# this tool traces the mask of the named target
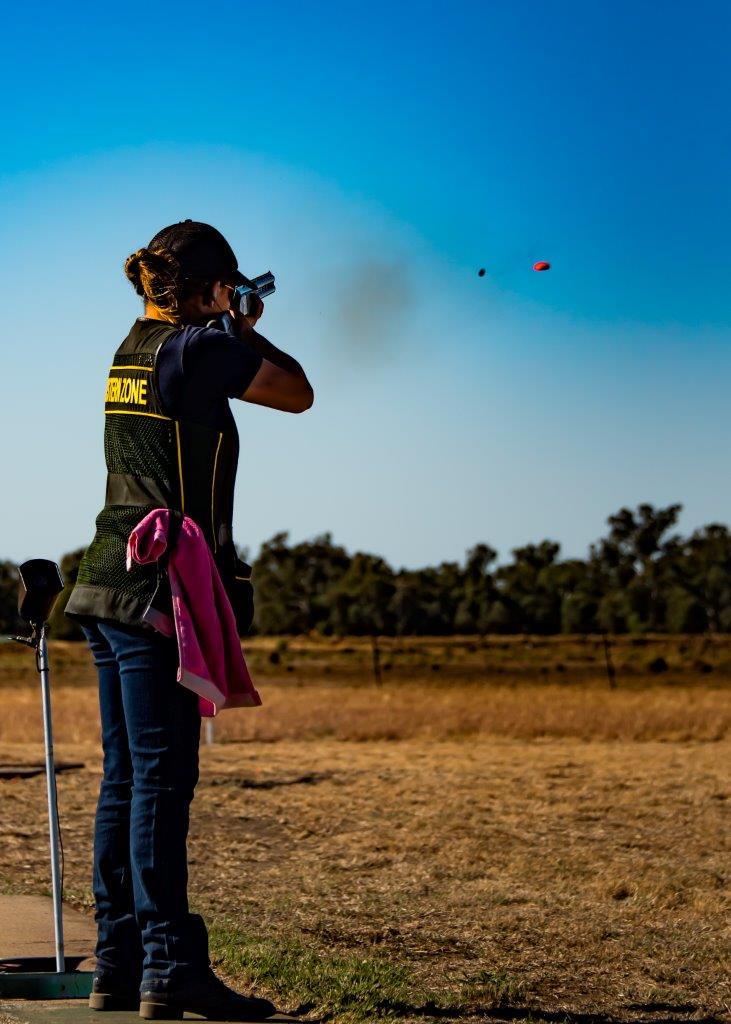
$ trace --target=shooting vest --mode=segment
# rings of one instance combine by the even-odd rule
[[[201,529],[214,557],[243,633],[248,628],[253,608],[251,601],[250,567],[237,559],[232,536],[233,496],[239,449],[238,433],[232,417],[228,428],[219,430],[181,418],[172,418],[163,407],[157,383],[157,355],[167,339],[180,328],[166,322],[139,319],[115,354],[106,385],[104,446],[107,471],[106,502],[96,521],[96,533],[80,564],[76,584],[65,610],[72,618],[90,616],[136,625],[155,594],[155,606],[164,606],[165,596],[160,600],[161,573],[158,566],[133,564],[129,572],[126,567],[126,547],[131,531],[151,509],[165,507],[191,517]]]

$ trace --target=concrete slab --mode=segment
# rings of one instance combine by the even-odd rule
[[[12,957],[49,957],[54,955],[53,909],[51,899],[45,896],[0,896],[0,959],[8,959]],[[92,957],[96,941],[96,926],[92,918],[64,906],[64,927],[65,951],[70,955]]]
[[[139,1024],[139,1014],[135,1012],[106,1012],[102,1015],[95,1011],[91,1011],[85,1003],[79,1001],[69,1002],[63,1001],[26,1003],[18,1001],[13,1003],[5,1002],[0,1005],[0,1024],[98,1024],[103,1017],[104,1024]]]
[[[103,1015],[89,1009],[85,1004],[79,1002],[55,1001],[32,1003],[0,1003],[0,1024],[99,1024],[102,1017],[104,1024],[139,1024],[140,1017],[136,1011],[111,1012],[105,1011]],[[267,1024],[286,1024],[290,1022],[296,1023],[298,1019],[281,1013],[268,1019]],[[203,1018],[188,1014],[185,1019],[195,1021]],[[209,1021],[209,1024],[225,1024],[225,1022]]]

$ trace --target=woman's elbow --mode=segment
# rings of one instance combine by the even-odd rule
[[[308,383],[307,387],[298,398],[297,405],[292,411],[296,413],[301,413],[310,409],[314,403],[314,392],[311,386]]]

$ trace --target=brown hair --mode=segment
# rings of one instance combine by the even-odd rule
[[[174,321],[179,321],[181,313],[180,308],[187,291],[178,260],[169,250],[163,248],[149,249],[143,246],[126,259],[124,266],[125,274],[139,296],[155,305]]]

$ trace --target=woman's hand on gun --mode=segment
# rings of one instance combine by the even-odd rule
[[[253,328],[262,315],[264,310],[264,305],[263,301],[258,294],[252,294],[250,298],[250,305],[252,312],[251,312],[243,318],[247,321],[250,326]]]
[[[261,298],[257,294],[253,293],[249,295],[249,305],[251,312],[246,315],[242,315],[241,312],[232,307],[230,313],[235,325],[236,333],[240,336],[246,335],[255,325],[260,318],[264,310],[264,304]]]

